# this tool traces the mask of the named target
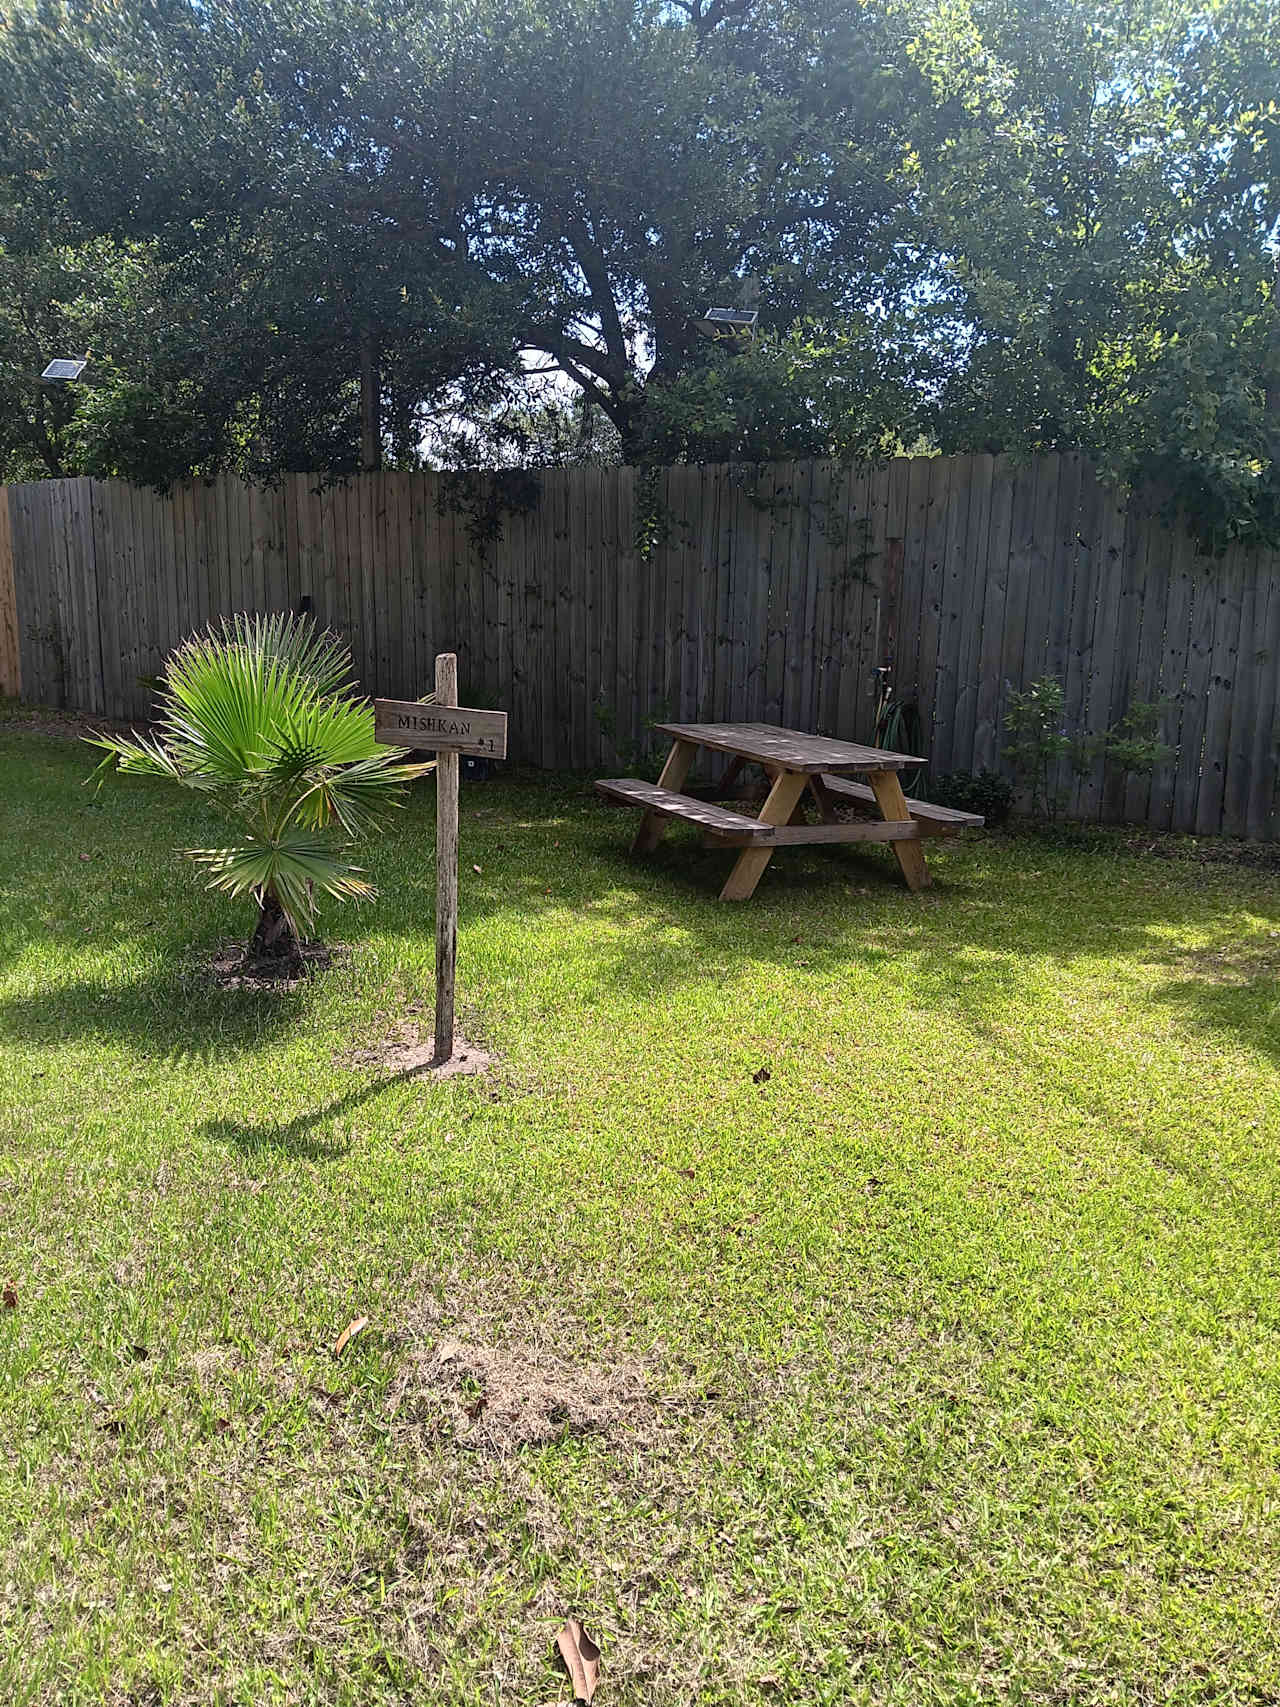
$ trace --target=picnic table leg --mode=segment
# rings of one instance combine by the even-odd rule
[[[758,822],[773,825],[787,825],[808,783],[807,774],[783,771],[775,775],[772,787],[758,815]],[[720,893],[720,900],[744,900],[750,898],[774,851],[770,846],[745,848],[736,861]]]
[[[910,821],[910,813],[898,774],[893,771],[869,772],[869,781],[883,818],[887,821]],[[915,892],[930,885],[931,880],[920,840],[900,840],[890,843],[903,876],[909,888]]]
[[[658,780],[658,786],[678,793],[683,787],[697,749],[694,743],[675,739]],[[631,846],[632,854],[646,854],[654,850],[664,834],[668,820],[652,812],[646,812]]]
[[[736,784],[746,762],[741,756],[734,756],[721,777],[719,787],[722,797],[730,798],[730,792]]]
[[[832,824],[839,821],[836,814],[834,798],[826,787],[820,775],[812,775],[809,779],[809,787],[817,804],[822,822]]]
[[[791,825],[804,825],[807,821],[805,810],[807,788],[802,790],[793,807],[790,816],[785,822]],[[772,787],[780,776],[787,774],[782,768],[775,765],[768,765],[763,767]],[[807,783],[812,783],[813,779],[807,777]]]

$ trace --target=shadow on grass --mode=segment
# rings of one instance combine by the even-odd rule
[[[1224,881],[1233,899],[1232,875],[1099,849],[1066,848],[1030,835],[994,838],[934,857],[935,886],[916,897],[904,890],[891,854],[858,848],[787,849],[772,862],[753,900],[737,906],[716,898],[732,856],[672,837],[644,861],[627,855],[625,822],[589,810],[522,829],[486,825],[485,834],[506,837],[502,850],[478,847],[486,879],[463,882],[462,933],[499,915],[515,918],[537,943],[540,916],[570,908],[616,927],[611,941],[594,941],[578,975],[578,990],[627,989],[659,995],[744,963],[829,974],[855,965],[899,984],[913,1003],[950,1010],[971,1029],[995,1037],[1002,1014],[1017,1005],[1035,961],[1069,966],[1080,959],[1132,960],[1136,971],[1165,968],[1170,976],[1148,998],[1176,1009],[1188,1024],[1226,1033],[1280,1061],[1280,939],[1240,942],[1221,916]],[[37,1043],[87,1037],[130,1044],[140,1056],[209,1059],[248,1053],[287,1036],[307,1011],[308,991],[222,990],[179,938],[181,915],[166,941],[149,941],[157,969],[130,982],[88,976],[0,1002],[0,1031]],[[405,935],[403,850],[386,844],[377,857],[384,899],[372,910],[345,913],[341,927],[357,960],[366,934]],[[114,917],[117,939],[145,932],[136,900]],[[1168,930],[1212,937],[1197,950],[1162,940]],[[1255,885],[1249,909],[1280,914],[1280,898],[1268,905]]]
[[[1276,968],[1251,932],[1236,965],[1222,963],[1240,930],[1228,914],[1243,907],[1280,925],[1280,903],[1264,875],[1136,854],[1113,832],[1000,834],[928,847],[936,887],[916,897],[905,891],[889,848],[860,846],[780,849],[750,903],[722,904],[716,897],[734,858],[677,829],[648,860],[627,855],[635,815],[605,807],[581,784],[505,780],[464,791],[462,927],[465,933],[496,917],[511,921],[530,956],[576,952],[565,909],[614,927],[583,943],[574,1000],[613,986],[648,1000],[742,965],[835,972],[858,965],[901,985],[913,1003],[949,1009],[960,1023],[992,1034],[1047,962],[1066,967],[1083,958],[1133,962],[1136,978],[1166,973],[1147,999],[1169,1005],[1190,1025],[1228,1034],[1280,1061]],[[119,787],[109,813],[87,803],[78,785],[83,757],[61,762],[42,756],[15,767],[21,818],[0,848],[8,892],[0,909],[0,949],[12,955],[49,940],[53,914],[82,926],[55,941],[55,957],[145,942],[152,970],[131,982],[62,965],[76,976],[0,1002],[0,1030],[38,1043],[83,1036],[127,1043],[142,1057],[233,1057],[283,1038],[306,1015],[307,992],[224,991],[192,963],[192,936],[236,929],[231,916],[206,901],[170,850],[214,833],[197,811],[151,789]],[[358,959],[367,937],[418,938],[418,954],[429,953],[433,796],[426,787],[412,794],[398,832],[361,853],[384,895],[373,907],[344,913],[341,931]],[[1169,931],[1210,939],[1203,952],[1164,940]],[[307,1134],[263,1128],[276,1145]]]
[[[313,1136],[317,1129],[346,1116],[391,1089],[429,1075],[429,1066],[415,1066],[384,1077],[286,1121],[248,1124],[217,1118],[203,1122],[198,1129],[202,1135],[228,1145],[247,1157],[275,1154],[295,1159],[330,1161],[341,1159],[350,1149],[350,1139],[327,1140]]]
[[[1202,948],[1175,950],[1166,955],[1163,962],[1183,975],[1169,981],[1155,994],[1154,1001],[1173,1009],[1186,1021],[1208,1031],[1231,1033],[1280,1062],[1280,932],[1273,932],[1265,939],[1224,940]]]
[[[303,988],[269,991],[220,989],[210,973],[194,970],[188,967],[166,968],[124,983],[103,977],[53,983],[39,994],[12,997],[0,1002],[0,1035],[46,1045],[77,1038],[127,1044],[140,1056],[176,1060],[211,1060],[251,1052],[287,1033],[304,1015],[306,998]]]
[[[1074,835],[1023,830],[930,849],[934,886],[914,897],[905,891],[889,851],[860,846],[785,850],[772,861],[752,901],[740,907],[715,899],[733,856],[672,836],[642,861],[627,854],[625,824],[615,834],[587,832],[590,855],[618,886],[611,913],[627,927],[627,948],[599,972],[603,982],[692,981],[717,960],[749,959],[824,972],[855,964],[898,979],[915,1004],[951,1009],[973,1031],[1007,1041],[1001,1018],[1017,1007],[1036,963],[1067,967],[1086,960],[1131,962],[1135,978],[1167,974],[1146,999],[1176,1010],[1189,1026],[1230,1036],[1280,1063],[1280,890],[1264,873],[1226,864],[1143,857],[1126,846],[1126,833],[1082,828]],[[1223,914],[1238,907],[1272,924],[1271,934],[1241,936],[1238,921]],[[1166,940],[1171,932],[1210,938],[1198,948]]]

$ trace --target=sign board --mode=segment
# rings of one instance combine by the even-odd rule
[[[429,703],[374,699],[375,738],[380,744],[474,755],[497,759],[505,759],[507,740],[507,714],[503,712]]]

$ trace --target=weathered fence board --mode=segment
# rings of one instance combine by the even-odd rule
[[[1236,685],[1235,677],[1244,599],[1246,550],[1236,545],[1228,553],[1215,614],[1214,638],[1195,829],[1201,834],[1213,834],[1222,819],[1228,746]]]
[[[10,493],[0,487],[0,695],[18,696],[22,689],[22,680],[18,604],[14,565],[14,556],[10,515]]]
[[[1176,747],[1178,729],[1181,722],[1193,609],[1193,541],[1181,530],[1173,530],[1167,544],[1168,593],[1164,613],[1164,639],[1160,670],[1159,695],[1169,708],[1165,721],[1170,744]],[[1167,762],[1158,766],[1153,774],[1147,811],[1147,821],[1157,828],[1168,829],[1172,821],[1177,755],[1175,751]]]
[[[1247,823],[1250,781],[1249,769],[1257,696],[1256,635],[1265,622],[1265,613],[1258,612],[1259,598],[1265,603],[1266,587],[1261,578],[1258,551],[1250,550],[1247,554],[1242,590],[1241,617],[1233,673],[1230,727],[1226,742],[1222,813],[1226,821]]]
[[[541,471],[528,502],[506,503],[500,479],[386,473],[335,480],[299,473],[258,489],[225,475],[159,495],[114,481],[58,480],[0,489],[0,691],[116,717],[145,717],[152,697],[146,681],[183,636],[234,610],[308,609],[349,638],[360,679],[371,694],[408,699],[427,690],[431,658],[456,650],[464,696],[511,707],[512,757],[548,767],[627,768],[658,718],[781,720],[862,741],[872,737],[877,665],[891,665],[897,692],[917,702],[935,770],[998,764],[1009,692],[1048,672],[1063,680],[1069,726],[1101,733],[1138,698],[1165,704],[1162,734],[1177,752],[1149,778],[1062,775],[1075,815],[1198,832],[1280,836],[1280,554],[1238,546],[1214,558],[1148,500],[1112,492],[1079,455],[1067,453],[1022,461],[1004,456],[899,459],[882,465],[795,464]]]
[[[985,562],[985,588],[982,602],[981,633],[977,666],[975,720],[971,767],[976,770],[994,766],[999,746],[999,717],[1003,700],[1002,651],[1008,585],[1014,489],[1014,469],[1007,456],[994,458]]]
[[[1249,754],[1249,798],[1244,831],[1252,837],[1274,837],[1280,834],[1280,636],[1280,578],[1276,575],[1273,561],[1263,596],[1260,584],[1259,598],[1266,612],[1252,639],[1253,655],[1249,665],[1258,672],[1258,693]]]

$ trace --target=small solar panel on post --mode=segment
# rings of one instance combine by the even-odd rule
[[[87,358],[58,358],[49,362],[40,377],[43,382],[67,382],[79,379],[87,366]]]
[[[713,339],[749,342],[755,338],[758,322],[758,311],[717,307],[706,310],[705,314],[695,322],[700,332]]]

